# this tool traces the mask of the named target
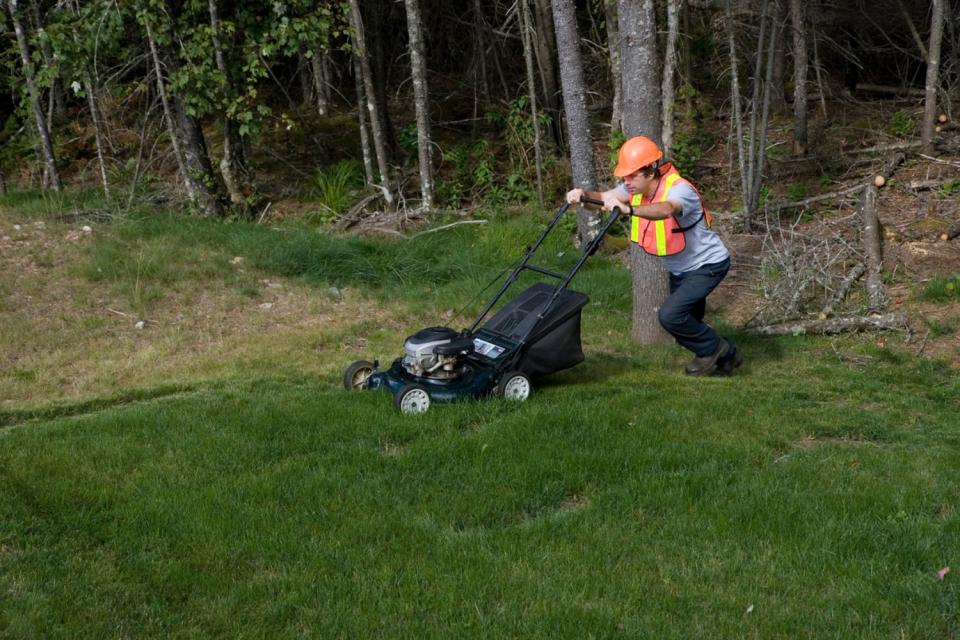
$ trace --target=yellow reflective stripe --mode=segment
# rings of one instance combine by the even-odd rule
[[[664,185],[663,194],[660,201],[662,202],[666,200],[669,192],[674,183],[681,177],[678,172],[672,172],[666,176]]]
[[[656,239],[657,255],[661,256],[666,255],[666,226],[664,220],[658,220],[654,222],[656,235]]]
[[[630,237],[632,242],[639,243],[640,239],[640,234],[639,230],[640,226],[640,217],[633,215],[631,218],[631,235]]]

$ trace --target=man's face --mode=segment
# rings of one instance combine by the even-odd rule
[[[656,176],[647,176],[642,169],[625,176],[624,183],[631,195],[642,194],[646,194],[648,190],[656,180]]]

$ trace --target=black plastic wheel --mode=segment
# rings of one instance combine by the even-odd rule
[[[375,370],[374,364],[368,361],[359,360],[354,362],[348,366],[345,372],[343,381],[345,389],[349,390],[362,389],[366,388],[368,378]]]
[[[517,370],[505,373],[499,380],[496,390],[496,395],[512,401],[516,401],[521,402],[526,400],[532,392],[532,385],[529,376],[522,372]]]
[[[412,383],[406,385],[397,391],[394,395],[394,405],[397,410],[404,414],[411,415],[424,413],[429,409],[431,402],[429,394],[426,388],[418,384]]]

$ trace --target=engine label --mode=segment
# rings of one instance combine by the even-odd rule
[[[501,355],[505,350],[505,348],[483,340],[478,338],[474,338],[475,352],[488,358],[495,359]]]

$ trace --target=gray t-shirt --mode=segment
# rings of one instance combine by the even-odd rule
[[[675,255],[663,257],[665,267],[672,273],[676,275],[695,270],[705,265],[721,262],[729,257],[729,252],[718,235],[707,226],[706,217],[701,217],[703,211],[700,199],[696,191],[686,181],[675,183],[670,190],[668,200],[680,206],[682,211],[675,216],[681,227],[687,227],[700,217],[700,219],[695,226],[685,232],[685,250]],[[625,185],[621,184],[617,188],[618,192],[629,201],[630,195]]]

